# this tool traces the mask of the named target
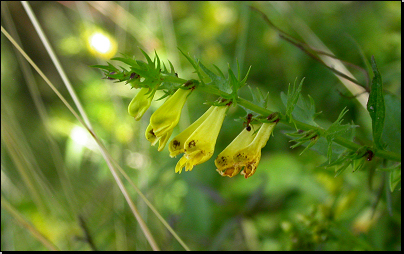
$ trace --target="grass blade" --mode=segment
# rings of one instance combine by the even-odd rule
[[[2,195],[1,198],[1,204],[4,209],[8,211],[13,218],[24,228],[28,230],[33,236],[47,248],[50,250],[56,251],[60,251],[60,249],[44,236],[39,230],[34,227],[19,213],[18,212]]]
[[[72,107],[43,73],[21,48],[9,34],[1,25],[1,31],[12,43],[32,66],[51,88],[70,111],[82,125],[86,128],[97,143],[100,149],[101,153],[105,160],[113,176],[133,213],[139,224],[149,243],[154,250],[159,250],[159,249],[150,231],[144,222],[139,213],[136,207],[132,201],[127,191],[107,155],[108,153],[104,146],[95,133],[89,127],[77,113]]]

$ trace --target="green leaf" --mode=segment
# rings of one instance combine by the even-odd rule
[[[151,65],[149,66],[153,65],[154,67],[154,62],[150,60],[152,59],[146,54],[148,53],[144,52],[141,48],[138,49],[140,49],[142,53],[145,57],[148,63],[148,65]]]
[[[210,85],[215,87],[219,89],[219,90],[229,94],[232,92],[232,87],[231,87],[229,82],[224,77],[217,75],[211,71],[206,67],[199,61],[199,65],[203,72],[207,74],[211,81],[205,85]],[[223,73],[220,74],[223,75]]]
[[[329,159],[331,158],[332,150],[331,146],[333,142],[334,139],[339,136],[345,136],[345,135],[351,128],[355,128],[360,126],[349,124],[343,125],[341,124],[343,120],[343,116],[347,113],[348,109],[344,108],[341,112],[337,120],[326,130],[324,134],[323,134],[326,139],[328,143],[328,151],[327,156]]]
[[[265,95],[265,97],[263,93],[257,86],[255,90],[248,86],[249,89],[252,95],[253,102],[254,104],[264,108],[267,108],[269,97],[269,92]]]
[[[384,99],[386,108],[385,127],[382,134],[382,141],[387,145],[385,149],[400,154],[401,154],[401,100],[395,96],[391,94],[385,94]]]
[[[315,144],[310,147],[310,149],[322,155],[327,158],[328,147],[329,149],[328,143],[324,137],[321,137],[317,139]],[[323,167],[328,165],[328,164],[333,162],[337,160],[340,155],[345,151],[346,151],[346,148],[336,143],[332,143],[331,147],[332,151],[332,155],[330,160],[327,159],[322,165],[319,166]],[[309,143],[305,143],[301,145],[304,146],[311,144]]]
[[[397,188],[399,184],[401,184],[401,163],[400,166],[396,169],[390,172],[390,189],[392,193],[396,188]],[[399,188],[401,191],[401,185],[400,188]]]
[[[308,100],[302,97],[299,98],[298,101],[295,106],[292,114],[293,118],[294,119],[301,122],[315,126],[319,126],[318,125],[314,120],[319,113],[322,113],[320,112],[315,113],[315,104],[313,99],[309,94],[308,96]]]
[[[341,173],[345,171],[345,169],[349,166],[351,162],[347,160],[345,162],[335,169],[335,173],[334,177],[338,177]]]
[[[374,57],[372,55],[371,61],[372,67],[374,74],[374,76],[372,80],[371,89],[367,105],[367,109],[372,120],[372,128],[373,140],[376,148],[381,149],[385,149],[381,139],[382,134],[385,120],[385,104],[384,100],[383,91],[382,79],[377,67]]]
[[[301,81],[297,88],[296,87],[296,83],[297,77],[294,83],[294,84],[292,89],[289,83],[287,98],[286,107],[286,115],[290,117],[290,123],[292,118],[291,116],[294,110],[295,106],[298,102],[298,101],[302,87],[303,82],[304,78]]]
[[[134,67],[138,67],[137,61],[135,59],[131,59],[131,58],[125,55],[124,56],[126,57],[119,57],[111,58],[111,60],[114,60],[123,62],[129,65],[130,66]]]
[[[203,81],[203,76],[201,72],[200,73],[200,68],[198,63],[192,59],[187,55],[179,48],[178,48],[179,50],[191,64],[194,67],[195,71],[197,74],[199,78],[202,83],[203,84],[204,84]],[[215,67],[217,68],[216,65]]]
[[[92,65],[91,67],[97,68],[110,72],[119,71],[119,69],[118,69],[111,64],[109,62],[108,65]]]

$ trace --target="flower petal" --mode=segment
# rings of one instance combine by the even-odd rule
[[[226,168],[232,167],[235,163],[233,159],[234,154],[236,154],[240,149],[249,145],[253,140],[256,134],[257,133],[253,133],[259,128],[259,125],[251,125],[252,129],[249,131],[244,128],[242,132],[219,154],[215,161],[215,165],[216,165],[218,171],[228,169]]]
[[[182,133],[177,136],[172,142],[173,145],[176,144],[175,150],[170,150],[170,155],[176,155],[180,151],[184,151],[184,155],[177,164],[176,168],[176,172],[180,172],[185,165],[186,171],[192,170],[194,166],[202,163],[208,160],[213,154],[216,140],[221,128],[228,106],[213,106],[198,120],[198,123],[191,127],[191,126]],[[204,115],[210,111],[210,113],[205,117]],[[182,141],[186,138],[185,144]],[[181,139],[177,139],[179,135]]]
[[[175,137],[173,139],[170,143],[169,145],[170,157],[174,157],[179,154],[184,152],[184,148],[185,142],[188,138],[206,119],[213,110],[213,107],[210,107],[203,115],[187,128]]]
[[[193,91],[191,90],[178,89],[173,95],[166,100],[164,104],[157,109],[153,114],[150,119],[150,123],[153,127],[153,131],[157,137],[162,136],[171,129],[172,129],[178,124],[180,117],[182,109],[186,101],[187,96]]]

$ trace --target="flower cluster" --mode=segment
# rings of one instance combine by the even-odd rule
[[[205,162],[211,158],[214,152],[215,144],[227,111],[231,103],[223,104],[223,101],[221,105],[213,105],[198,119],[187,128],[171,140],[168,146],[170,157],[175,157],[180,154],[183,153],[175,168],[175,172],[181,173],[185,166],[185,171],[191,171],[195,165]],[[218,156],[215,161],[218,172],[223,176],[233,177],[239,173],[243,175],[247,178],[254,174],[261,158],[261,150],[266,144],[277,122],[271,123],[255,123],[247,126]],[[145,132],[146,139],[154,145],[159,141],[158,152],[163,150],[180,118],[182,109],[188,97],[194,89],[184,86],[179,89],[164,102],[162,106],[155,111],[150,118],[150,122]],[[129,114],[137,120],[141,118],[150,105],[155,93],[148,88],[141,88],[139,92],[129,105],[128,110]],[[250,121],[252,114],[249,114],[247,120]]]
[[[221,71],[218,76],[209,70],[199,61],[194,61],[184,54],[194,67],[200,80],[186,80],[179,78],[170,62],[170,72],[164,64],[161,65],[157,53],[153,61],[143,50],[147,62],[136,60],[127,56],[112,58],[130,65],[130,70],[124,69],[120,70],[111,64],[93,66],[103,70],[106,78],[129,84],[134,88],[141,88],[128,106],[128,112],[136,121],[140,120],[150,106],[157,90],[165,90],[165,97],[169,96],[163,104],[151,115],[149,124],[145,132],[145,137],[154,147],[158,142],[158,151],[162,151],[171,137],[174,128],[180,120],[182,108],[190,94],[200,85],[220,94],[221,98],[217,101],[198,119],[169,142],[170,158],[183,153],[175,168],[175,172],[181,173],[183,169],[190,172],[193,167],[207,161],[213,156],[215,145],[227,111],[230,106],[238,100],[237,92],[245,83],[248,74],[242,79],[239,68],[237,78],[229,67],[229,74],[227,79]],[[223,176],[233,177],[239,173],[247,178],[254,174],[261,158],[261,150],[266,144],[277,122],[270,117],[256,116],[253,120],[253,115],[250,111],[246,119],[247,126],[218,156],[215,161],[218,172]],[[263,96],[260,92],[252,91],[255,102],[265,107],[268,97]],[[209,84],[203,81],[204,74],[210,78]]]
[[[171,158],[183,153],[182,157],[178,162],[175,168],[175,172],[181,173],[185,166],[185,171],[191,171],[195,165],[201,164],[211,158],[214,152],[215,144],[223,122],[225,115],[230,104],[219,106],[211,106],[203,115],[187,128],[171,140],[168,146]],[[272,123],[252,124],[243,130],[218,156],[215,161],[218,172],[223,176],[227,176],[232,177],[241,172],[244,177],[247,178],[254,174],[261,157],[261,150],[266,144],[277,122]],[[192,89],[178,89],[172,96],[168,98],[162,106],[153,113],[150,119],[150,123],[146,130],[145,135],[148,140],[154,145],[159,141],[158,151],[162,151],[173,131],[173,128],[178,124],[183,106]],[[142,89],[130,104],[129,109],[130,114],[137,120],[141,117],[149,105],[152,97],[147,90]]]

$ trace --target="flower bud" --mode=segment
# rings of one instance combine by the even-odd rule
[[[150,94],[151,89],[149,88],[141,88],[137,95],[133,98],[128,107],[128,112],[131,116],[135,118],[136,121],[140,120],[141,118],[150,106],[152,100],[154,96],[154,94]]]

